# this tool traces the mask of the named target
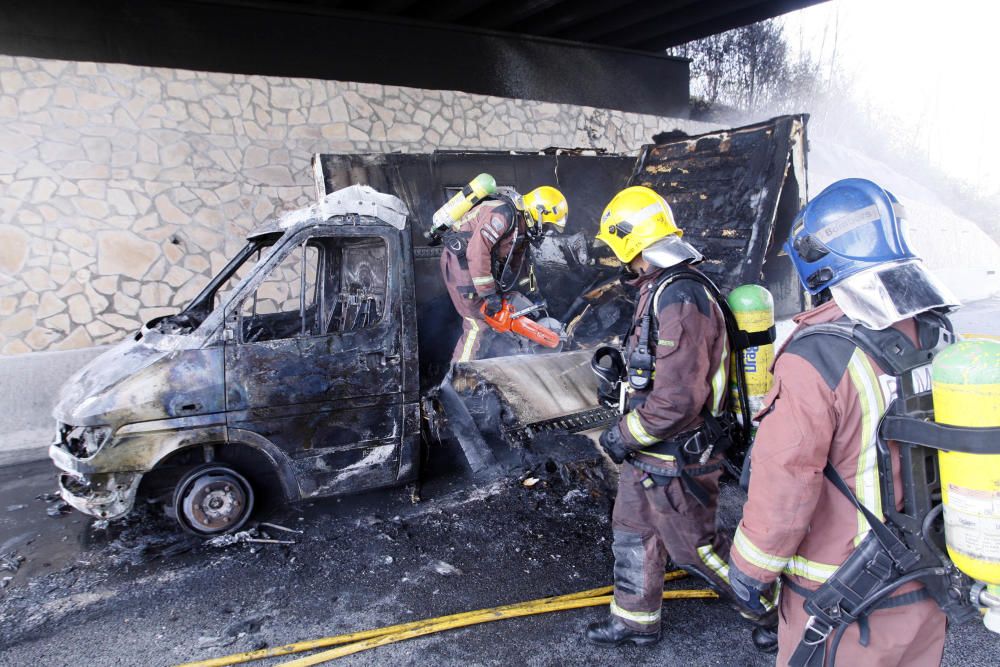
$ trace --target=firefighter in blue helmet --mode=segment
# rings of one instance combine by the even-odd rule
[[[821,305],[795,317],[798,327],[775,359],[773,388],[765,400],[751,458],[752,470],[748,499],[730,551],[730,578],[733,589],[748,601],[770,592],[778,580],[782,581],[778,632],[778,664],[805,667],[824,665],[835,642],[837,665],[939,665],[944,641],[945,617],[920,583],[904,585],[858,622],[823,615],[839,591],[873,585],[892,569],[874,565],[892,562],[882,550],[883,486],[890,477],[896,489],[902,489],[898,447],[890,441],[891,470],[880,470],[878,424],[901,384],[886,352],[913,349],[913,382],[926,375],[930,353],[951,336],[945,312],[957,302],[928,271],[905,241],[903,208],[892,194],[867,179],[846,179],[830,185],[797,215],[785,247],[806,290]],[[754,640],[765,641],[759,628]],[[895,496],[901,509],[902,493]]]

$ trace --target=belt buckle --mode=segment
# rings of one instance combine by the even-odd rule
[[[876,578],[884,581],[892,574],[893,568],[893,562],[891,556],[883,551],[879,551],[865,566],[865,570],[870,574]]]
[[[681,449],[686,453],[692,456],[699,456],[703,451],[697,441],[702,434],[702,433],[699,429],[689,437],[682,446]],[[695,443],[695,447],[692,451],[689,447],[693,441]]]
[[[807,645],[813,646],[822,644],[826,641],[831,631],[833,626],[821,620],[816,615],[811,615],[808,619],[805,626],[802,642]],[[817,639],[809,639],[809,632],[815,633]],[[819,624],[826,626],[824,630],[819,629]]]

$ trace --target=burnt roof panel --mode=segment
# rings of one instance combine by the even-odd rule
[[[668,143],[645,146],[629,184],[647,186],[659,192],[669,203],[679,227],[684,230],[685,237],[706,256],[705,271],[724,292],[745,283],[760,281],[765,255],[772,254],[778,201],[793,164],[793,152],[801,144],[805,121],[804,116],[782,116],[763,123],[672,140]]]

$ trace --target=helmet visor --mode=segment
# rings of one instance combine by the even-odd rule
[[[848,317],[876,330],[882,330],[897,322],[934,308],[961,305],[950,290],[925,268],[920,260],[907,260],[900,262],[878,266],[857,273],[830,287],[833,298]]]
[[[675,234],[670,234],[652,244],[642,251],[643,258],[650,263],[661,268],[667,268],[684,262],[695,263],[702,261],[703,257],[701,253],[688,243]]]

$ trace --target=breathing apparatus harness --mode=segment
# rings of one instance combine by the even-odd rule
[[[872,611],[934,599],[953,624],[979,617],[971,592],[973,582],[950,561],[943,548],[943,532],[936,523],[942,512],[936,448],[960,451],[989,451],[983,431],[993,431],[988,437],[996,440],[1000,429],[967,429],[938,425],[927,419],[933,414],[930,391],[916,392],[914,372],[929,365],[936,353],[955,340],[949,320],[941,313],[929,311],[916,316],[919,346],[894,328],[878,331],[845,321],[809,326],[794,334],[793,341],[811,335],[830,335],[851,341],[897,381],[898,395],[890,404],[879,425],[876,447],[884,522],[861,503],[829,461],[824,470],[825,477],[862,513],[871,529],[847,560],[814,592],[783,578],[784,584],[804,597],[804,608],[810,615],[801,641],[788,662],[793,667],[820,667],[826,665],[826,643],[831,641],[829,667],[834,667],[839,644],[850,623],[859,622],[861,645],[867,645],[869,637],[867,617]],[[903,489],[895,489],[889,440],[898,444]],[[890,598],[892,593],[911,581],[919,581],[925,588]],[[901,494],[904,510],[895,510]]]
[[[612,393],[607,387],[615,374],[619,383],[619,411],[625,412],[625,382],[635,391],[645,391],[651,388],[655,374],[655,352],[658,336],[658,303],[661,295],[669,286],[679,280],[691,280],[704,287],[723,314],[730,354],[737,354],[750,347],[772,343],[775,339],[775,328],[753,333],[740,329],[730,308],[717,287],[706,275],[685,264],[667,269],[657,280],[646,308],[639,320],[637,342],[626,363],[619,349],[604,346],[597,351],[592,367],[605,383],[598,396],[608,406]],[[629,458],[630,463],[647,474],[654,484],[666,484],[671,476],[680,476],[690,494],[701,504],[707,506],[709,498],[704,490],[692,477],[717,469],[719,465],[705,465],[713,453],[725,453],[735,445],[744,455],[749,444],[751,417],[745,378],[742,372],[736,372],[736,384],[742,423],[726,412],[716,417],[707,406],[702,408],[700,414],[703,424],[692,432],[681,434],[672,439],[646,447],[642,451],[671,456],[678,462],[676,475],[664,476],[661,468],[648,465],[633,456]],[[741,475],[739,468],[724,456],[721,465],[738,479]],[[698,462],[702,467],[689,468],[683,465]]]
[[[526,242],[535,243],[540,242],[542,235],[540,231],[535,231],[533,227],[541,228],[541,223],[534,225],[529,224],[528,215],[520,202],[520,195],[512,189],[500,187],[495,193],[484,198],[477,206],[490,201],[497,201],[507,204],[514,213],[514,218],[508,228],[499,235],[491,251],[491,272],[497,282],[498,293],[509,292],[515,287],[522,273],[525,263],[523,259],[516,268],[512,266],[515,255],[522,250]],[[472,233],[453,228],[441,235],[446,248],[458,258],[462,269],[468,269],[467,254],[468,244]],[[496,245],[512,235],[514,236],[506,258],[497,257]],[[519,238],[518,221],[519,216],[525,222],[526,232],[523,238]]]

